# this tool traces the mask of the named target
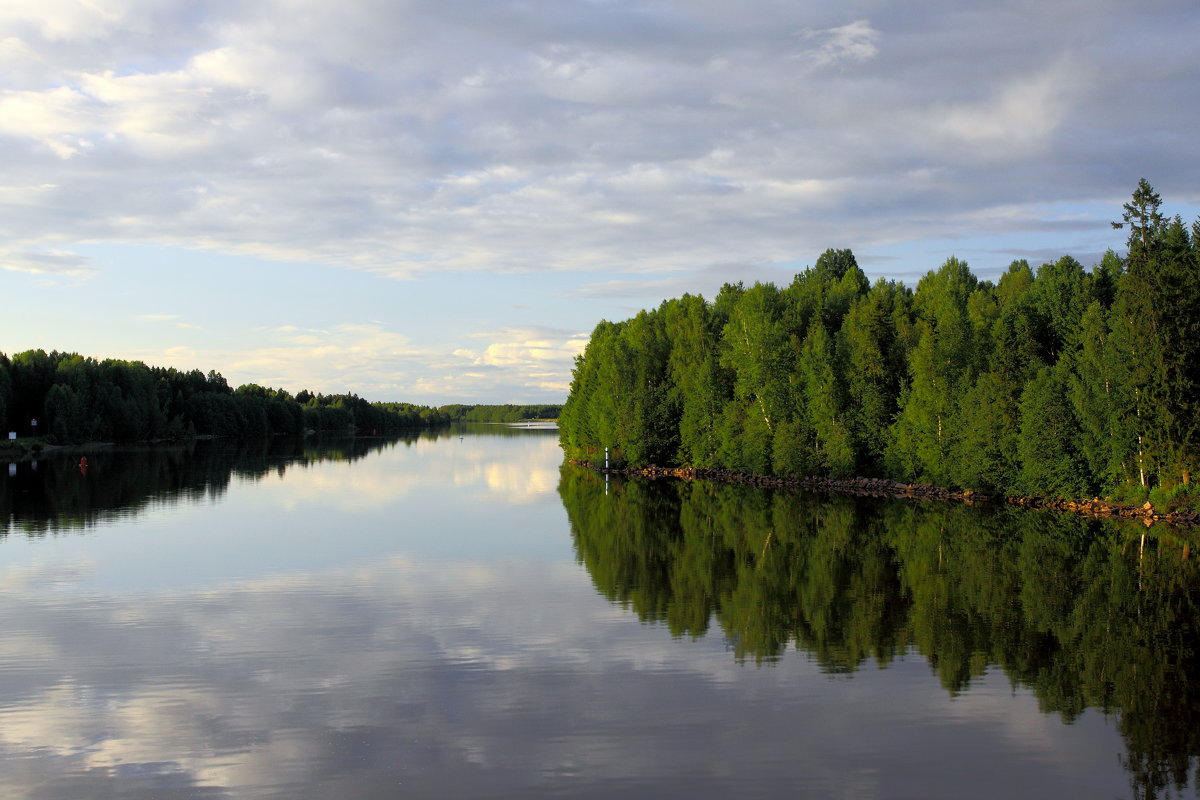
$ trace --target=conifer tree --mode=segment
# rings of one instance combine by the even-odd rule
[[[1137,430],[1139,482],[1147,487],[1156,473],[1159,480],[1190,482],[1198,454],[1196,411],[1200,411],[1196,395],[1200,388],[1195,365],[1200,356],[1197,334],[1200,330],[1200,271],[1188,233],[1178,218],[1168,223],[1159,211],[1161,199],[1143,178],[1123,214],[1124,223],[1113,223],[1114,227],[1130,227],[1129,252],[1114,304],[1114,337],[1120,348],[1125,380],[1132,389]]]

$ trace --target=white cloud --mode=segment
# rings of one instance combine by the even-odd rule
[[[0,267],[8,270],[33,274],[57,274],[75,277],[86,277],[94,272],[90,259],[72,252],[54,249],[32,250],[18,250],[0,247]]]
[[[574,358],[586,346],[587,335],[550,329],[515,328],[465,335],[473,346],[444,348],[414,345],[410,338],[378,322],[337,324],[321,330],[291,325],[245,332],[235,350],[181,345],[131,353],[128,357],[185,370],[218,365],[231,386],[249,382],[296,391],[303,389],[326,393],[354,392],[373,399],[400,399],[434,405],[450,402],[536,402],[538,398],[565,398]],[[201,327],[179,322],[170,314],[147,314],[141,318],[197,330]]]
[[[833,65],[843,61],[862,62],[872,58],[879,52],[876,43],[881,37],[880,32],[872,27],[868,20],[857,20],[850,23],[825,30],[805,30],[800,35],[801,39],[819,43],[816,49],[804,51],[800,57],[819,68]]]
[[[1063,61],[1038,74],[1015,77],[1009,84],[1000,87],[993,96],[971,104],[950,109],[934,122],[935,128],[952,141],[956,141],[998,157],[1005,157],[1017,153],[1036,151],[1051,146],[1054,134],[1072,107],[1072,91],[1078,83],[1070,66]]]
[[[180,320],[178,314],[155,313],[147,314],[138,315],[138,319],[149,322],[162,322],[169,323],[175,327],[187,330],[203,330],[200,326]]]
[[[203,365],[224,364],[228,366],[223,374],[232,385],[250,382],[296,391],[303,389],[324,393],[363,392],[379,386],[395,386],[404,379],[411,364],[438,357],[436,352],[412,346],[408,338],[378,324],[364,323],[344,323],[325,330],[304,329],[289,324],[269,331],[247,331],[237,349],[222,350],[180,346],[139,352],[132,356],[148,363],[188,370]],[[173,318],[169,315],[151,315],[165,321]],[[182,323],[180,327],[199,328]]]
[[[482,349],[459,348],[453,354],[477,366],[504,369],[514,380],[518,380],[538,394],[549,392],[567,393],[570,371],[575,357],[582,352],[587,342],[586,335],[547,330],[510,328],[492,332],[472,334],[470,338],[488,340]],[[474,373],[481,379],[486,379],[487,373]]]

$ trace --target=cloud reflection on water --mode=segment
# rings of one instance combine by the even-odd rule
[[[535,433],[517,444],[508,439],[474,435],[455,441],[418,440],[414,443],[386,448],[368,465],[346,464],[344,468],[294,471],[255,490],[264,503],[280,503],[289,509],[310,505],[333,506],[349,510],[385,507],[417,492],[433,490],[440,493],[447,487],[454,487],[458,496],[473,502],[527,504],[554,492],[558,482],[557,458],[561,458],[556,436]]]
[[[391,444],[365,458],[291,460],[256,455],[225,490],[196,502],[155,502],[142,516],[116,519],[86,536],[0,540],[0,762],[0,798],[76,798],[101,796],[242,797],[746,797],[796,794],[826,797],[1012,797],[1034,782],[1063,796],[1124,785],[1119,735],[1094,712],[1069,727],[1038,713],[1034,697],[993,674],[951,700],[921,657],[909,656],[883,669],[831,677],[805,654],[790,652],[769,668],[740,664],[718,635],[678,639],[601,597],[570,549],[567,518],[555,490],[560,457],[553,434],[506,437],[477,434]],[[115,478],[116,455],[95,472]]]
[[[574,564],[431,562],[400,555],[373,565],[231,583],[196,592],[120,597],[85,603],[8,583],[0,595],[0,612],[11,623],[1,630],[0,760],[10,768],[0,797],[77,797],[173,786],[181,795],[392,797],[398,791],[424,796],[652,795],[682,791],[698,796],[751,796],[799,790],[835,797],[875,797],[922,784],[931,798],[963,790],[958,766],[944,764],[940,748],[956,736],[971,741],[961,758],[978,775],[998,778],[974,796],[1010,796],[1021,780],[1001,777],[1007,756],[1030,745],[1012,736],[1012,708],[1025,708],[1022,725],[1060,728],[1037,746],[1047,748],[1044,780],[1079,779],[1091,757],[1054,752],[1064,740],[1058,721],[1038,716],[1028,694],[1013,698],[1005,680],[990,680],[947,706],[945,696],[920,658],[846,679],[831,679],[800,656],[770,668],[740,667],[716,641],[677,640],[595,596],[584,573]],[[1092,715],[1075,728],[1086,749],[1118,750],[1117,736]]]

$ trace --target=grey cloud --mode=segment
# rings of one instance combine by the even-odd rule
[[[699,293],[711,300],[725,283],[741,282],[748,285],[758,282],[787,285],[803,266],[792,269],[765,262],[722,262],[699,269],[680,272],[665,278],[651,279],[618,279],[587,284],[573,292],[577,297],[600,299],[640,300],[648,307],[654,307],[664,298],[675,297],[687,293]]]
[[[1099,263],[1104,256],[1104,252],[1090,252],[1077,248],[1062,250],[1046,248],[1040,249],[1024,249],[1014,248],[1006,250],[985,251],[990,255],[997,255],[1012,260],[1025,259],[1035,271],[1040,265],[1055,262],[1066,255],[1078,260],[1087,270]]]
[[[329,263],[407,277],[434,270],[534,271],[599,269],[625,274],[672,273],[715,262],[805,259],[842,242],[857,248],[994,231],[986,219],[996,209],[1054,202],[1119,202],[1142,175],[1149,177],[1165,196],[1195,194],[1197,170],[1188,133],[1200,127],[1191,94],[1200,70],[1189,54],[1200,24],[1188,4],[1164,2],[1136,8],[1110,3],[909,4],[902,9],[862,1],[842,9],[769,3],[502,3],[460,2],[357,3],[346,6],[132,4],[124,18],[72,26],[63,12],[5,22],[17,65],[0,96],[12,117],[0,162],[12,185],[52,181],[57,189],[16,202],[0,224],[9,242],[146,241]],[[1112,234],[1098,227],[1081,245],[1101,252]],[[1030,232],[1044,227],[1035,209],[1023,223]]]

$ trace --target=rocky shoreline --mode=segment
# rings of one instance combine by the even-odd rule
[[[645,467],[606,468],[588,462],[572,461],[601,473],[644,477],[653,479],[670,477],[688,480],[705,480],[772,488],[788,488],[835,494],[883,498],[963,502],[968,504],[1003,503],[1029,508],[1040,508],[1095,517],[1138,519],[1148,525],[1159,522],[1182,527],[1200,527],[1200,513],[1192,511],[1161,511],[1148,502],[1141,506],[1125,505],[1098,498],[1071,500],[1039,496],[1013,496],[991,495],[968,489],[955,489],[927,484],[906,483],[876,478],[776,477],[723,469],[671,468],[652,465]]]

